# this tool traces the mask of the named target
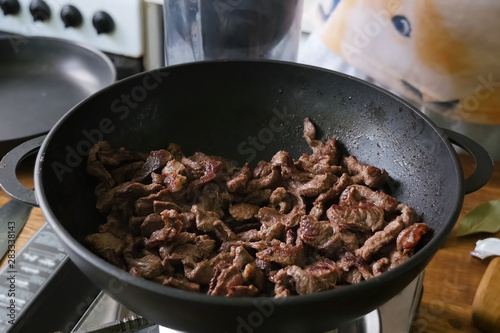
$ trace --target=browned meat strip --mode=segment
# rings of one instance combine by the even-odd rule
[[[145,242],[146,247],[149,248],[155,247],[166,242],[176,239],[179,235],[183,226],[182,221],[178,217],[178,213],[174,210],[164,210],[160,215],[164,223],[163,228],[159,229],[153,231],[149,237]]]
[[[398,205],[398,201],[393,197],[389,195],[379,191],[374,191],[367,187],[360,185],[350,185],[343,191],[340,197],[339,201],[339,205],[344,206],[359,206],[359,203],[362,201],[370,202],[376,206],[383,208],[385,212],[391,213],[395,213],[397,209]]]
[[[286,274],[293,283],[296,292],[300,295],[309,294],[324,290],[331,289],[335,287],[340,277],[341,272],[334,262],[328,259],[311,264],[304,269],[294,265],[283,269],[286,273]]]
[[[268,249],[256,253],[256,257],[259,259],[269,263],[274,263],[278,264],[282,266],[295,265],[300,266],[304,263],[305,259],[305,253],[302,245],[293,246],[279,241],[275,239],[272,240]]]
[[[147,238],[149,238],[153,232],[159,229],[162,229],[165,225],[165,223],[162,218],[159,214],[149,214],[144,220],[140,227],[143,236]]]
[[[397,241],[396,242],[398,251],[402,251],[405,253],[413,253],[414,249],[418,244],[422,236],[430,231],[429,227],[424,223],[415,223],[402,230],[397,237]]]
[[[234,192],[243,190],[252,176],[252,173],[248,165],[248,163],[246,163],[241,169],[234,177],[227,181],[226,185],[228,189],[229,192]]]
[[[365,260],[369,260],[373,254],[380,250],[384,246],[395,240],[400,232],[404,229],[404,224],[402,219],[399,215],[396,219],[391,222],[382,230],[377,232],[366,241],[361,248],[357,249],[355,253],[360,256]]]
[[[178,289],[190,291],[195,292],[199,292],[200,288],[199,284],[195,283],[189,281],[184,278],[180,278],[178,279],[173,277],[169,277],[164,280],[162,284],[166,286],[174,287]]]
[[[172,160],[174,157],[170,152],[166,150],[161,149],[156,151],[152,151],[146,160],[142,167],[135,175],[134,180],[137,181],[141,181],[148,176],[153,172],[159,171],[166,165],[168,161]]]
[[[142,277],[149,279],[153,279],[163,273],[164,268],[163,267],[161,258],[156,255],[150,254],[140,258],[131,258],[127,259],[127,264],[129,267],[129,269],[135,269],[135,273]]]
[[[327,216],[330,221],[353,231],[366,232],[374,232],[383,229],[386,223],[384,219],[384,213],[383,209],[372,204],[360,202],[362,203],[358,206],[344,206],[332,205],[327,211]]]
[[[303,216],[300,223],[297,233],[302,242],[311,246],[330,256],[334,254],[341,247],[341,240],[339,235],[334,233],[334,231],[329,221],[319,221],[315,218],[311,216]]]
[[[257,213],[259,209],[259,206],[247,204],[245,203],[241,203],[239,204],[233,205],[229,207],[229,212],[234,219],[238,221],[242,221],[247,220],[254,218]]]
[[[373,276],[377,276],[388,270],[390,267],[390,263],[391,265],[390,259],[386,257],[383,257],[372,264],[372,268]]]
[[[125,267],[122,259],[121,259],[123,251],[125,247],[125,243],[123,240],[108,232],[101,233],[97,233],[86,236],[86,241],[89,246],[93,251],[112,264],[118,267],[123,268]]]
[[[388,175],[386,171],[363,163],[360,163],[355,156],[348,156],[343,158],[342,164],[347,168],[348,174],[352,176],[354,183],[363,184],[371,188],[380,188],[386,183],[388,179]]]
[[[162,168],[161,174],[164,178],[164,182],[166,189],[172,192],[176,192],[180,191],[183,187],[187,180],[187,172],[186,167],[177,160],[173,159],[168,161],[163,169]]]

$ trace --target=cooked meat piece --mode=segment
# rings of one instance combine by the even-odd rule
[[[360,245],[360,241],[355,233],[347,229],[343,228],[339,225],[330,221],[335,234],[340,239],[341,245],[340,249],[342,250],[340,254],[342,254],[342,251],[353,252],[358,249],[359,249]]]
[[[388,270],[390,267],[390,263],[391,265],[390,259],[386,257],[383,257],[372,264],[372,268],[373,276],[377,276]]]
[[[177,160],[173,159],[168,161],[163,169],[162,169],[161,173],[164,178],[164,183],[166,188],[171,192],[176,192],[180,191],[183,187],[187,180],[187,174],[186,167]]]
[[[397,237],[396,243],[397,245],[397,250],[406,253],[412,254],[415,248],[423,235],[430,231],[430,228],[424,223],[417,223],[409,226],[401,231]]]
[[[192,267],[196,263],[208,258],[210,254],[215,247],[215,241],[206,235],[197,236],[194,234],[182,232],[177,239],[168,244],[159,246],[159,253],[162,259],[166,258],[172,261],[182,262],[185,265]]]
[[[359,162],[355,156],[348,156],[343,158],[342,164],[346,167],[348,174],[352,176],[354,183],[363,184],[371,188],[379,188],[383,186],[388,180],[388,176],[387,172],[383,169],[381,169]]]
[[[286,229],[292,228],[298,225],[302,216],[306,213],[297,206],[296,206],[287,214],[282,214],[274,209],[275,208],[264,207],[259,210],[257,217],[262,224],[279,224],[283,225]]]
[[[155,200],[153,202],[153,209],[156,214],[160,214],[162,211],[167,210],[175,210],[178,212],[179,212],[183,209],[181,207],[176,204],[172,202]]]
[[[103,194],[101,198],[97,202],[97,208],[102,212],[108,212],[113,205],[121,205],[128,202],[132,202],[137,199],[157,192],[162,189],[162,185],[154,184],[146,185],[136,182],[126,182],[115,187]]]
[[[408,227],[413,224],[417,223],[421,220],[420,219],[418,215],[412,207],[408,206],[402,203],[397,206],[397,210],[401,212],[401,216],[402,216],[405,227]]]
[[[267,189],[275,187],[278,185],[281,179],[280,172],[278,168],[273,168],[269,174],[261,178],[253,179],[248,182],[247,187],[246,187],[244,192],[247,193],[251,193],[255,191],[263,189]]]
[[[344,173],[343,173],[341,177],[337,179],[335,184],[331,188],[324,192],[318,195],[313,204],[313,208],[311,209],[310,214],[318,219],[322,219],[325,213],[326,208],[331,206],[334,202],[338,202],[338,200],[341,194],[348,186],[353,184],[351,177]]]
[[[108,142],[100,142],[96,144],[97,146],[101,145],[97,152],[97,156],[99,161],[108,168],[114,168],[118,167],[123,164],[136,161],[145,161],[148,155],[140,152],[130,151],[122,147],[116,149],[112,149]]]
[[[367,263],[363,258],[353,254],[351,252],[347,252],[338,262],[337,260],[337,265],[342,271],[347,272],[351,271],[354,266],[361,275],[362,279],[367,280],[373,277],[370,267]]]
[[[271,263],[275,263],[282,266],[295,265],[300,266],[304,263],[305,259],[305,254],[304,249],[302,245],[293,246],[279,241],[275,239],[270,242],[270,247],[265,250],[256,253],[256,257],[261,260]]]
[[[319,291],[328,290],[334,288],[341,276],[341,272],[334,262],[328,259],[311,264],[304,269],[294,265],[285,268],[287,274],[293,282],[297,294],[301,295],[314,293]]]
[[[178,213],[174,210],[164,210],[160,215],[164,223],[163,228],[153,231],[150,236],[145,242],[146,248],[151,248],[172,240],[178,237],[180,233],[183,226],[182,221],[178,217]]]
[[[192,181],[201,178],[204,174],[206,170],[205,163],[211,159],[210,157],[200,152],[196,152],[196,153],[189,157],[190,158],[182,156],[180,162],[186,167],[189,181]]]
[[[246,286],[240,285],[236,285],[238,286],[233,286],[228,288],[227,296],[234,297],[248,297],[257,296],[259,293],[259,289],[253,285]]]
[[[229,207],[229,212],[234,219],[238,221],[242,221],[247,220],[254,218],[257,213],[259,209],[259,206],[247,204],[245,203],[241,203],[239,204],[233,205]]]
[[[174,157],[169,151],[162,149],[156,151],[152,151],[147,158],[141,169],[137,171],[137,172],[134,176],[134,181],[141,181],[145,178],[149,176],[152,172],[156,172],[161,170],[167,163],[169,161],[173,159]]]
[[[203,175],[198,179],[190,183],[190,185],[197,187],[206,184],[211,181],[217,176],[217,172],[219,172],[221,168],[222,164],[220,161],[214,160],[207,160],[204,164],[205,169]]]
[[[385,226],[384,213],[383,209],[372,204],[360,202],[362,203],[358,206],[344,206],[332,205],[327,211],[327,216],[330,221],[355,232],[365,232],[363,233],[374,232],[380,230]]]
[[[340,247],[342,243],[339,235],[334,233],[334,231],[329,221],[318,221],[315,217],[309,216],[303,216],[300,221],[300,225],[297,231],[298,236],[302,241],[302,242],[315,248],[326,254],[328,256],[333,256]]]
[[[339,282],[341,282],[338,284],[355,284],[359,283],[363,281],[363,276],[360,271],[356,268],[351,268],[348,272],[344,272]]]
[[[250,204],[255,205],[261,206],[267,204],[269,200],[272,193],[272,189],[261,189],[263,190],[258,190],[247,194],[243,200],[243,202]]]
[[[370,202],[376,206],[383,208],[385,212],[390,213],[396,212],[398,205],[398,201],[393,197],[389,195],[379,191],[374,191],[367,187],[360,185],[350,185],[343,191],[340,197],[339,201],[339,205],[344,206],[359,206],[359,203],[362,201]]]
[[[261,178],[266,176],[270,174],[272,170],[272,166],[271,163],[264,161],[259,161],[253,171],[253,178]]]
[[[149,238],[154,231],[161,229],[165,226],[165,223],[162,218],[159,214],[149,214],[144,220],[140,227],[143,236],[147,238]]]
[[[96,233],[88,235],[85,239],[86,242],[91,249],[93,251],[100,256],[112,264],[118,267],[123,268],[125,267],[123,262],[121,258],[124,247],[125,249],[125,244],[123,240],[108,232],[104,232],[102,233]]]
[[[224,215],[226,210],[230,203],[231,199],[230,195],[225,187],[222,187],[214,183],[211,183],[206,185],[201,189],[201,193],[197,199],[197,206],[206,211],[211,211],[217,213],[221,219]]]
[[[357,249],[355,253],[363,258],[363,259],[368,260],[370,259],[372,255],[379,251],[382,247],[395,240],[404,227],[404,223],[400,215],[394,220],[387,224],[383,230],[377,232],[366,241],[361,248]]]
[[[130,269],[134,268],[136,274],[147,279],[152,279],[162,274],[163,270],[162,262],[160,256],[150,254],[140,258],[127,258],[127,264]]]
[[[153,172],[151,174],[152,183],[157,184],[158,184],[162,185],[164,182],[164,177],[160,174]]]
[[[206,211],[194,204],[191,209],[192,213],[196,216],[196,227],[201,231],[208,233],[214,231],[214,226],[215,222],[220,221],[219,214],[212,211]]]
[[[287,191],[284,187],[277,187],[271,194],[270,199],[269,197],[270,206],[273,208],[277,209],[280,213],[285,214],[289,212],[292,209],[293,205],[292,197]]]
[[[315,197],[331,188],[335,182],[337,178],[336,176],[330,173],[316,175],[308,182],[295,185],[292,186],[296,187],[296,193],[302,196],[309,197]]]
[[[168,278],[164,280],[162,284],[166,286],[169,286],[174,287],[178,289],[190,291],[195,292],[200,292],[200,285],[196,283],[191,282],[183,278],[177,279],[179,278],[168,277]]]
[[[265,281],[265,277],[263,272],[257,265],[255,261],[252,256],[252,262],[246,264],[243,270],[242,275],[245,282],[247,284],[255,285],[259,290],[262,290],[264,286]]]
[[[192,281],[204,285],[208,285],[213,277],[214,275],[214,267],[223,261],[225,266],[229,266],[233,262],[234,258],[234,254],[230,254],[229,252],[221,252],[214,257],[210,259],[206,259],[196,263],[192,264],[186,263],[184,266],[184,271],[187,278]]]
[[[289,153],[284,151],[279,151],[272,157],[271,164],[273,169],[279,167],[280,169],[281,178],[285,180],[290,178],[298,172],[294,164],[293,159]]]
[[[307,117],[304,121],[303,135],[306,141],[309,146],[313,151],[313,155],[318,155],[320,154],[320,150],[324,143],[319,140],[316,140],[316,129],[315,127]]]
[[[222,242],[232,241],[237,239],[237,237],[235,233],[223,222],[220,220],[216,220],[213,225],[215,234],[218,239]]]
[[[134,204],[135,214],[142,216],[148,215],[154,212],[154,201],[167,201],[172,202],[173,198],[170,193],[167,189],[162,189],[156,193],[153,193],[144,197],[137,199]]]
[[[226,182],[226,185],[229,192],[235,192],[240,191],[245,188],[245,187],[252,176],[252,173],[248,165],[248,163],[247,162],[235,176]]]
[[[394,249],[390,254],[390,259],[391,263],[389,269],[393,269],[394,267],[398,266],[403,263],[407,261],[410,257],[410,255],[396,249]]]
[[[240,271],[236,266],[232,265],[228,267],[224,267],[219,263],[214,270],[214,275],[210,283],[209,289],[207,293],[209,295],[216,295],[229,296],[230,290],[233,287],[242,285],[243,281],[242,275]]]
[[[135,233],[139,233],[136,231],[140,231],[140,227],[144,221],[146,217],[147,216],[131,216],[128,221],[128,226],[130,230]]]
[[[87,173],[93,177],[98,179],[99,183],[95,189],[95,193],[98,198],[105,192],[113,187],[115,184],[110,172],[105,166],[98,158],[98,153],[103,150],[111,150],[110,146],[108,142],[103,141],[93,146],[90,151],[87,162]]]
[[[144,163],[143,161],[135,161],[137,162],[133,162],[125,164],[112,171],[111,174],[115,184],[119,184],[124,182],[133,180],[135,174],[143,167]]]

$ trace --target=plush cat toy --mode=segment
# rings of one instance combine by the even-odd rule
[[[409,100],[421,104],[427,111],[436,113],[447,123],[458,121],[476,125],[488,125],[500,139],[500,35],[500,1],[494,0],[342,0],[328,1],[319,1],[319,9],[331,8],[322,14],[326,21],[316,32],[324,44],[349,64],[364,73],[375,81]]]

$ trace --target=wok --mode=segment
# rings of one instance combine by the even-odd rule
[[[96,285],[133,311],[152,321],[177,330],[193,332],[325,332],[368,313],[396,295],[421,272],[451,231],[459,215],[465,194],[477,190],[487,182],[492,173],[493,163],[486,151],[473,141],[457,133],[440,129],[421,113],[397,97],[368,83],[335,72],[297,64],[268,61],[219,61],[184,64],[142,73],[109,86],[77,105],[60,120],[46,137],[36,139],[14,150],[4,158],[0,172],[1,183],[5,190],[19,200],[41,207],[46,218],[57,234],[71,259]],[[180,144],[186,155],[199,151],[225,156],[240,163],[269,159],[280,149],[287,150],[296,158],[309,149],[301,134],[304,117],[309,117],[317,126],[321,140],[334,135],[339,138],[345,151],[362,161],[386,169],[391,177],[387,190],[401,201],[413,206],[433,230],[433,238],[407,262],[384,274],[359,284],[305,296],[294,296],[283,299],[263,298],[230,298],[209,296],[166,287],[133,276],[109,264],[86,249],[82,242],[85,236],[96,231],[97,226],[105,221],[95,208],[94,188],[97,183],[85,173],[85,158],[92,143],[105,139],[113,145],[146,152],[164,147],[171,141]],[[39,149],[35,171],[35,192],[23,188],[14,177],[13,168],[23,156]],[[465,181],[451,140],[470,152],[476,158],[476,172]]]

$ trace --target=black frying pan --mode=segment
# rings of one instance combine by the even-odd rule
[[[0,38],[0,145],[11,141],[20,140],[47,133],[60,118],[76,104],[95,92],[114,82],[116,77],[116,73],[113,65],[109,59],[102,53],[89,47],[69,41],[42,37],[12,37]]]
[[[112,85],[80,103],[60,120],[47,137],[30,142],[5,157],[2,162],[5,166],[0,172],[0,180],[5,190],[20,200],[40,205],[45,216],[58,235],[71,259],[97,285],[127,307],[152,321],[175,329],[192,332],[324,332],[363,315],[379,306],[399,292],[420,273],[451,231],[459,215],[465,194],[476,190],[487,182],[492,172],[492,162],[485,150],[465,136],[437,128],[422,114],[398,98],[374,86],[338,73],[296,64],[264,61],[234,62],[188,63],[141,74]],[[359,284],[305,296],[294,296],[284,299],[262,298],[230,298],[209,296],[170,288],[134,277],[97,257],[82,245],[82,240],[105,220],[95,209],[94,182],[85,172],[85,158],[91,143],[101,139],[109,140],[113,145],[146,152],[164,147],[170,142],[179,143],[187,155],[199,150],[206,153],[222,155],[240,162],[268,159],[279,149],[291,151],[295,158],[309,149],[301,135],[304,117],[309,117],[318,127],[321,138],[337,136],[347,152],[366,162],[387,170],[391,178],[388,190],[401,201],[413,206],[434,231],[432,240],[407,262],[384,274]],[[12,167],[27,153],[39,149],[35,171],[35,193],[17,186]],[[460,165],[450,140],[472,152],[478,163],[474,175],[464,181]]]

